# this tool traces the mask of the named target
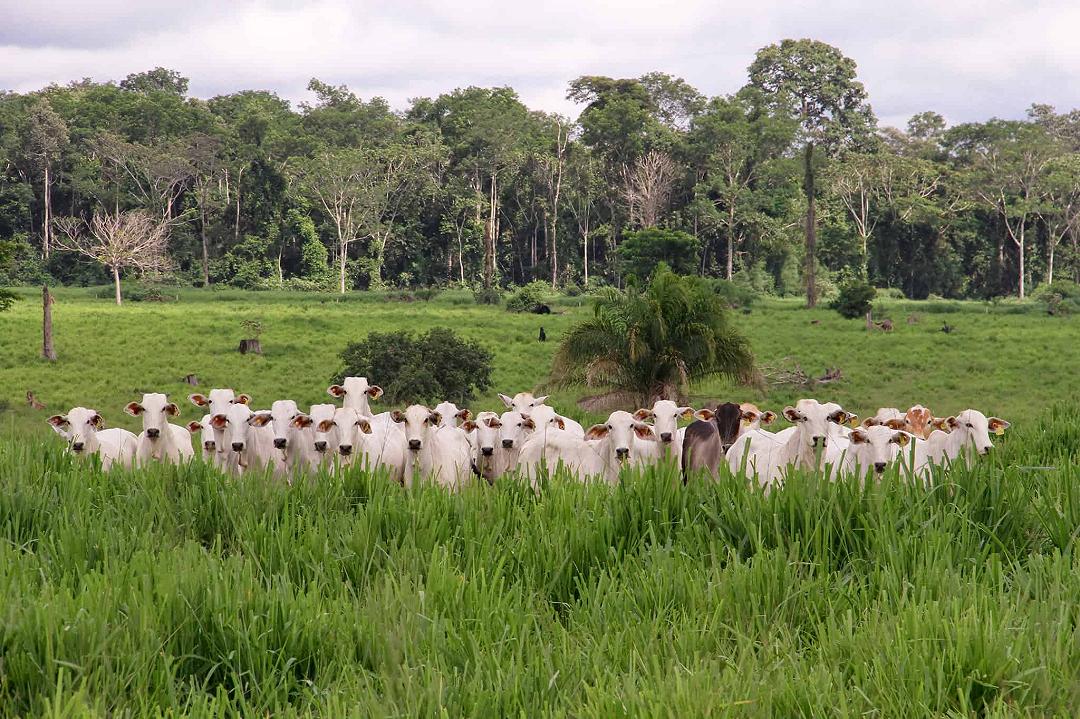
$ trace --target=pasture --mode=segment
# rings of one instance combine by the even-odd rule
[[[369,331],[447,325],[495,350],[495,386],[473,409],[495,407],[495,393],[542,387],[560,332],[588,311],[586,299],[562,299],[555,315],[540,317],[475,306],[465,294],[445,293],[428,303],[389,302],[376,297],[185,291],[177,303],[112,306],[89,289],[59,290],[55,316],[58,364],[38,360],[40,307],[31,291],[0,323],[0,715],[385,716],[1073,716],[1080,703],[1080,568],[1075,541],[1080,525],[1080,369],[1074,320],[1042,316],[1033,306],[962,303],[884,303],[897,328],[892,334],[866,333],[861,322],[772,300],[736,317],[762,365],[793,357],[812,375],[838,365],[846,379],[814,390],[751,390],[713,381],[694,388],[694,398],[748,399],[774,411],[808,393],[864,415],[882,405],[928,404],[939,416],[972,406],[1012,421],[997,450],[971,469],[955,468],[931,490],[904,484],[893,470],[878,485],[801,475],[768,497],[734,480],[683,486],[669,469],[630,475],[616,488],[553,480],[539,499],[513,481],[448,494],[428,485],[409,492],[361,473],[285,485],[254,475],[228,479],[203,465],[102,473],[65,455],[43,418],[77,404],[96,407],[111,424],[135,427],[120,408],[146,390],[188,395],[181,376],[196,372],[202,389],[226,385],[252,394],[256,408],[287,395],[302,405],[322,401],[341,347]],[[262,319],[265,356],[239,356],[240,320]],[[584,391],[560,389],[550,402],[574,418],[591,421],[574,403]],[[27,388],[50,406],[45,413],[24,406]],[[184,401],[184,421],[199,412]],[[535,341],[541,323],[550,341]]]

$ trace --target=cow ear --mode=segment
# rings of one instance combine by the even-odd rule
[[[945,431],[949,431],[948,418],[933,417],[930,422],[930,426],[938,430]]]
[[[841,409],[833,412],[828,415],[828,420],[839,425],[843,425],[848,423],[850,418],[857,418],[857,417]]]
[[[589,439],[596,440],[604,438],[609,432],[609,427],[605,424],[595,424],[588,429],[586,433],[586,438]]]
[[[168,403],[164,408],[165,413],[169,415],[174,417],[179,415],[180,413],[179,407],[174,403]]]
[[[232,401],[235,403],[247,405],[251,402],[251,397],[247,394],[240,394]]]
[[[222,414],[216,414],[211,417],[210,423],[212,427],[219,430],[224,429],[228,422],[226,415]]]
[[[865,432],[859,429],[854,429],[849,436],[849,442],[856,444],[860,444],[868,442],[869,438]]]
[[[884,424],[891,429],[895,430],[899,430],[903,429],[908,425],[905,419],[894,418],[885,422]]]
[[[640,422],[645,420],[645,419],[653,417],[655,415],[651,409],[644,408],[640,408],[633,413],[634,419]]]
[[[857,415],[853,414],[849,414],[847,419],[846,424],[851,427],[857,427],[859,423],[859,419]]]
[[[893,437],[891,441],[897,444],[902,447],[908,446],[907,445],[911,439],[911,435],[905,432],[896,432]]]
[[[346,395],[346,391],[341,385],[335,384],[327,387],[327,393],[331,396],[336,398],[340,398]]]
[[[393,410],[390,415],[393,422],[398,423],[404,423],[406,420],[405,414],[399,410]]]
[[[552,422],[561,430],[565,430],[565,419],[562,417],[557,415],[553,417]]]
[[[66,416],[58,415],[53,415],[47,419],[47,422],[55,428],[58,428],[67,425],[69,421]]]
[[[693,407],[685,406],[678,408],[679,417],[683,420],[689,420],[693,418],[695,411]]]
[[[140,403],[136,402],[130,402],[125,406],[124,411],[132,416],[139,416],[145,410]]]
[[[295,415],[291,422],[291,426],[298,428],[305,428],[310,427],[313,423],[312,417],[303,413]]]
[[[442,422],[442,414],[437,411],[432,411],[429,413],[428,422],[433,426],[439,426]]]
[[[502,426],[501,420],[495,417],[490,417],[486,419],[485,424],[490,428],[501,428]]]
[[[655,436],[653,428],[649,425],[638,422],[633,425],[633,429],[637,438],[644,440],[655,440]]]
[[[499,393],[498,396],[503,402],[507,409],[511,409],[513,405],[513,399],[505,394]]]
[[[549,396],[544,394],[543,396],[535,397],[534,398],[533,406],[541,405],[545,403]]]
[[[765,425],[773,423],[777,418],[777,414],[772,411],[767,411],[762,414],[760,419],[760,423]]]
[[[954,430],[959,427],[959,421],[954,416],[950,416],[944,420],[948,427],[948,431]]]
[[[863,420],[862,425],[864,428],[868,428],[882,424],[876,418],[872,417],[868,417]]]
[[[988,420],[988,429],[996,435],[1003,435],[1006,429],[1012,425],[1009,422],[1003,419],[995,417],[990,417]]]
[[[467,419],[462,423],[461,428],[466,432],[471,432],[477,429],[478,426],[476,422],[475,422],[470,419]]]
[[[464,421],[469,420],[472,416],[471,410],[464,408],[457,412],[454,416],[458,419]]]
[[[201,393],[195,393],[188,396],[189,401],[196,406],[203,407],[208,405],[209,403],[208,399]]]
[[[255,427],[262,427],[267,425],[272,419],[272,415],[267,412],[260,412],[254,414],[247,420],[249,425]]]
[[[786,406],[783,411],[784,418],[791,422],[795,422],[799,421],[802,417],[801,413],[795,408],[790,406]]]
[[[378,400],[383,394],[383,390],[380,386],[372,385],[367,388],[366,392],[372,400]]]
[[[332,419],[325,419],[321,420],[317,426],[317,430],[321,433],[325,433],[330,431],[335,425],[335,421]]]
[[[715,417],[715,413],[711,410],[707,408],[703,408],[698,410],[694,413],[694,417],[698,419],[706,422],[710,421]]]
[[[356,426],[360,428],[361,432],[365,434],[372,434],[372,428],[370,422],[365,418],[360,418],[355,422]]]
[[[97,429],[100,430],[104,428],[104,424],[103,419],[99,413],[96,413],[90,418],[89,423]]]
[[[195,421],[191,421],[185,426],[190,433],[194,433],[203,429],[203,427],[200,422]]]
[[[524,427],[532,430],[536,428],[535,422],[530,416],[526,415],[522,415],[522,424]]]

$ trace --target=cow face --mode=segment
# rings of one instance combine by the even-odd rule
[[[364,415],[354,408],[339,408],[332,419],[321,421],[318,430],[327,434],[330,438],[330,443],[336,447],[339,454],[346,458],[353,456],[354,450],[362,445],[361,434],[371,434],[372,430],[369,417]]]
[[[887,466],[895,460],[900,448],[906,446],[911,439],[911,435],[905,432],[897,431],[883,425],[876,425],[868,428],[855,429],[850,433],[849,438],[851,445],[848,451],[852,453],[858,466],[864,471],[872,468],[877,475],[883,473]]]
[[[72,452],[78,454],[95,452],[98,448],[97,432],[104,428],[103,420],[96,410],[79,407],[75,407],[69,411],[67,415],[56,415],[49,417],[47,421],[54,429],[62,429]]]
[[[722,446],[725,452],[734,444],[740,433],[742,418],[742,410],[739,404],[728,402],[718,405],[714,411],[706,408],[697,411],[694,415],[698,420],[714,422],[718,431]]]
[[[537,424],[529,415],[514,411],[507,411],[502,414],[499,421],[499,436],[500,446],[504,449],[520,449],[529,436],[535,431]]]
[[[996,417],[988,418],[978,410],[968,409],[951,418],[950,424],[954,435],[959,433],[961,445],[966,451],[973,451],[980,455],[987,455],[993,447],[990,437],[991,432],[997,435],[1004,434],[1004,430],[1010,426],[1009,422]]]
[[[931,425],[933,418],[931,411],[921,405],[915,405],[908,410],[904,417],[906,431],[917,437],[926,438],[933,429]]]
[[[287,452],[292,448],[289,443],[297,441],[297,434],[293,422],[300,413],[294,400],[278,400],[273,403],[269,412],[260,412],[254,415],[260,419],[255,420],[256,426],[264,426],[269,423],[272,428],[274,449]]]
[[[476,432],[475,445],[480,457],[493,457],[500,439],[500,431],[502,424],[498,414],[491,412],[480,412],[475,421],[467,418],[462,425],[462,429],[467,432]]]
[[[635,436],[640,439],[654,441],[655,435],[652,427],[636,419],[629,413],[621,410],[611,413],[606,423],[593,425],[586,433],[586,439],[593,440],[603,440],[607,445],[609,454],[613,455],[618,462],[625,462],[631,459]]]
[[[322,457],[330,456],[327,453],[333,453],[336,449],[335,439],[328,430],[332,426],[325,423],[334,420],[335,415],[338,408],[332,404],[326,403],[312,406],[306,420],[300,424],[311,427],[313,436],[313,449]]]
[[[180,411],[176,404],[170,402],[165,394],[157,393],[144,394],[141,402],[131,402],[124,409],[129,415],[141,417],[144,435],[152,442],[159,440],[163,433],[167,431],[168,419],[179,415]]]
[[[775,421],[777,416],[775,412],[769,411],[762,411],[754,403],[741,403],[740,408],[742,415],[742,421],[744,429],[758,429],[762,425],[768,425]]]
[[[536,397],[531,393],[525,392],[520,392],[511,397],[502,393],[498,395],[504,403],[508,410],[528,414],[534,409],[543,405],[548,397],[547,395]]]
[[[795,407],[787,406],[784,410],[784,417],[796,425],[801,444],[808,448],[827,447],[828,439],[835,433],[831,425],[839,426],[858,420],[857,416],[845,411],[836,403],[820,403],[814,399],[803,399],[798,401]]]
[[[681,406],[670,400],[657,400],[651,409],[641,408],[634,413],[634,418],[643,422],[651,420],[654,432],[658,440],[665,445],[670,445],[676,438],[679,420],[688,420],[693,418],[695,410],[688,406]]]
[[[327,392],[332,396],[339,399],[350,398],[345,400],[351,407],[362,403],[362,398],[376,400],[383,394],[382,388],[376,385],[370,385],[366,377],[346,377],[340,385],[336,384],[328,387]]]
[[[399,424],[404,432],[409,450],[415,452],[422,450],[425,442],[428,441],[432,430],[440,426],[442,419],[440,414],[422,405],[412,405],[403,412],[395,410],[391,415],[392,420]]]

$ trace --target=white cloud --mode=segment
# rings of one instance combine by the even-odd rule
[[[379,94],[401,109],[411,97],[436,94],[464,85],[512,85],[531,107],[577,114],[565,97],[566,83],[582,73],[633,77],[654,69],[680,75],[709,95],[733,92],[746,81],[746,69],[758,48],[786,37],[814,37],[831,43],[856,60],[877,114],[885,123],[900,124],[913,113],[934,108],[955,122],[1021,114],[1031,102],[1049,102],[1064,110],[1079,104],[1080,48],[1071,37],[1080,26],[1080,8],[1069,2],[915,0],[905,4],[853,0],[763,1],[752,4],[698,0],[669,3],[641,0],[551,0],[543,2],[405,0],[398,2],[247,0],[230,4],[198,0],[180,6],[155,0],[70,0],[47,2],[0,0],[0,87],[23,91],[84,78],[116,79],[162,64],[190,77],[192,92],[203,97],[245,88],[271,89],[294,101],[309,97],[304,88],[312,76],[337,84],[346,84],[364,98]]]

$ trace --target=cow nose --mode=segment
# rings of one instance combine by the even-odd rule
[[[480,449],[483,456],[492,456],[493,454],[493,447],[484,447]]]
[[[327,441],[317,441],[313,444],[317,452],[324,452],[327,447]]]
[[[877,473],[883,473],[886,467],[886,462],[874,462],[874,468]]]
[[[244,447],[244,442],[233,442],[231,445],[232,450],[238,452],[243,451]]]
[[[287,441],[287,438],[275,438],[273,442],[273,446],[277,449],[285,449]]]
[[[146,429],[146,434],[148,438],[154,439],[158,438],[160,434],[160,430],[156,428]]]
[[[409,449],[415,451],[421,448],[421,439],[409,439]]]
[[[668,443],[672,441],[672,433],[668,432],[660,433],[660,438],[662,442]]]
[[[616,448],[616,455],[619,460],[625,460],[629,455],[629,448],[623,447],[621,448]]]
[[[821,447],[825,447],[828,439],[824,436],[813,436],[812,439],[814,446],[816,447],[820,445]]]
[[[84,442],[73,442],[72,447],[73,451],[79,452],[84,449]]]
[[[505,449],[509,449],[513,448],[514,440],[512,439],[502,439],[502,447]]]
[[[990,447],[982,448],[979,452],[979,454],[984,456],[989,454],[991,449]]]
[[[203,446],[206,451],[214,451],[216,448],[216,441],[206,441]]]
[[[340,454],[347,456],[351,454],[352,450],[352,445],[340,445],[339,450]]]

